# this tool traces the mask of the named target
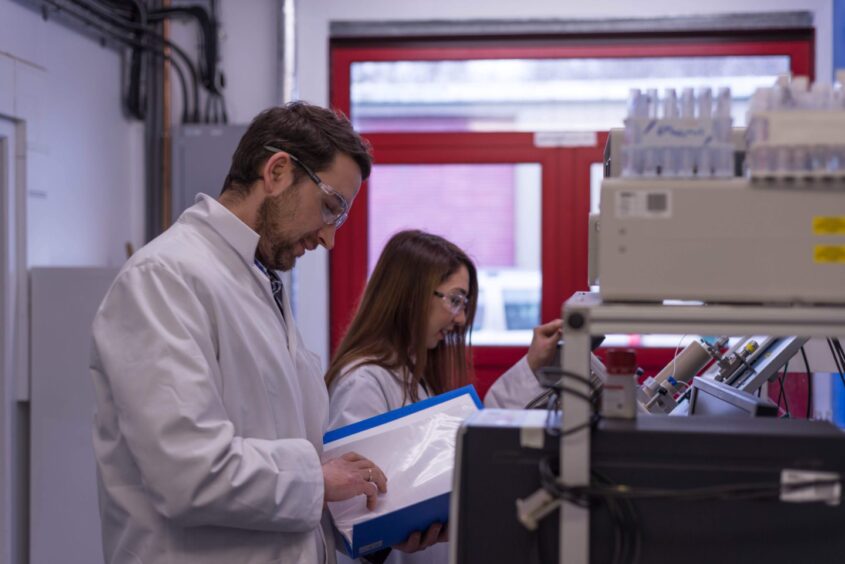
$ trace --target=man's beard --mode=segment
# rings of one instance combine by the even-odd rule
[[[280,195],[266,199],[262,204],[258,212],[258,221],[256,229],[260,237],[258,248],[259,257],[266,267],[273,270],[287,271],[292,269],[295,264],[297,258],[294,250],[300,239],[292,236],[284,228],[290,225],[296,213],[296,194],[298,187],[294,185]]]

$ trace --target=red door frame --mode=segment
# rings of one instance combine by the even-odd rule
[[[599,132],[597,146],[572,150],[539,149],[533,146],[533,134],[529,133],[374,133],[364,135],[372,144],[376,162],[410,164],[540,162],[543,170],[542,225],[542,286],[541,316],[544,321],[560,316],[559,307],[572,292],[585,289],[587,273],[587,213],[589,209],[589,164],[601,161],[606,134]],[[788,55],[793,75],[814,76],[814,38],[758,39],[734,40],[724,34],[719,36],[637,38],[606,43],[562,43],[558,40],[528,44],[517,42],[504,46],[482,41],[452,47],[442,40],[427,46],[405,46],[393,42],[377,45],[333,44],[330,55],[331,105],[350,116],[351,63],[366,61],[500,59],[603,58],[641,58],[646,57]],[[330,351],[334,350],[350,320],[365,285],[367,264],[367,185],[362,188],[342,235],[336,241],[336,253],[330,254]],[[485,380],[481,373],[497,370],[514,362],[524,353],[525,347],[475,347],[476,375]],[[640,362],[649,374],[663,366],[671,357],[673,349],[641,350]],[[553,183],[565,188],[561,190],[552,189]]]

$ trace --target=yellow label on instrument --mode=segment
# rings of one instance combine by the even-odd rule
[[[814,261],[817,263],[845,263],[845,245],[816,245],[814,249]]]
[[[813,218],[813,231],[814,235],[845,235],[845,216],[818,216]]]

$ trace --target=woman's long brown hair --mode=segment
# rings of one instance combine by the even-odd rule
[[[439,236],[416,230],[397,232],[385,246],[364,292],[355,315],[334,356],[326,376],[326,382],[329,387],[353,367],[362,363],[375,364],[393,372],[400,378],[404,391],[404,401],[418,402],[418,386],[422,381],[430,394],[439,394],[471,382],[471,351],[469,342],[478,296],[477,272],[472,260],[456,245]],[[426,330],[435,289],[462,267],[466,267],[469,274],[469,291],[465,325],[454,329],[430,351],[426,345]]]

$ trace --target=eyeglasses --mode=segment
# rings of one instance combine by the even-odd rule
[[[461,312],[466,310],[469,300],[464,294],[456,293],[447,295],[435,290],[432,294],[441,299],[452,314],[453,315],[457,315]]]
[[[334,226],[339,229],[348,217],[350,207],[348,201],[339,193],[329,185],[322,181],[319,176],[300,160],[295,156],[284,150],[268,145],[264,145],[265,149],[274,153],[284,152],[296,164],[301,167],[308,177],[320,188],[324,195],[321,211],[323,220],[325,224]]]

